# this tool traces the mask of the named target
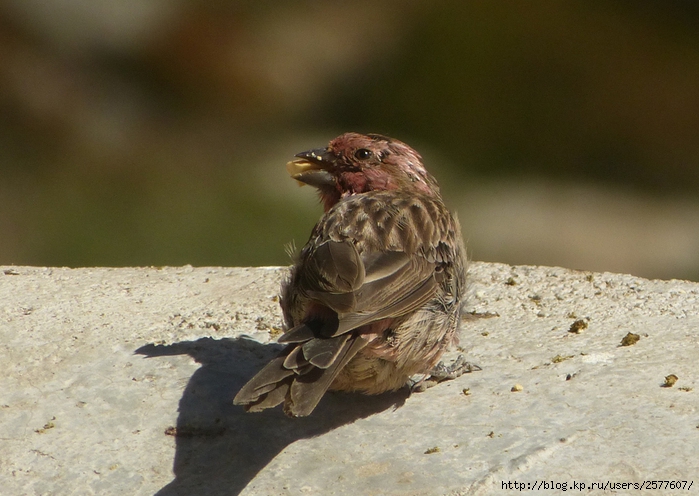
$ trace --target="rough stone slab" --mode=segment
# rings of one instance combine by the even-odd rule
[[[230,403],[235,392],[278,348],[273,342],[282,322],[276,296],[283,268],[64,268],[0,267],[0,493],[4,495],[64,494],[169,495],[403,494],[418,495],[507,493],[502,482],[587,484],[584,494],[603,494],[589,489],[591,483],[667,480],[694,481],[690,490],[656,490],[653,494],[699,494],[699,284],[682,281],[650,281],[627,275],[586,273],[557,268],[472,263],[470,311],[493,316],[465,319],[460,342],[468,359],[484,369],[409,397],[405,391],[374,397],[346,394],[328,394],[310,418],[287,419],[279,409],[250,415]],[[634,346],[619,346],[628,331],[640,335]],[[577,319],[589,325],[578,334],[568,331]],[[679,377],[674,387],[660,387],[670,373]]]

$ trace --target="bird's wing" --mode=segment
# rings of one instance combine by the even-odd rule
[[[335,311],[338,317],[337,327],[330,332],[328,336],[335,336],[375,321],[404,315],[422,306],[434,296],[438,282],[435,276],[435,265],[421,257],[400,252],[365,252],[357,256],[361,270],[355,280],[359,282],[351,287],[344,285],[337,285],[330,287],[307,289],[306,294],[313,300],[322,304]],[[333,271],[340,265],[331,259],[315,259],[314,264],[324,273],[326,268]],[[345,245],[356,251],[356,247],[349,241],[337,242],[328,240],[324,245]],[[340,274],[332,273],[339,280],[346,281],[354,273]],[[333,249],[328,249],[321,252],[340,251]]]
[[[439,219],[451,219],[440,201],[412,196],[403,196],[382,192],[343,202],[335,209],[329,212],[317,227],[315,241],[307,247],[294,289],[337,313],[338,321],[336,329],[324,329],[323,336],[335,336],[375,321],[406,315],[428,302],[434,295],[441,280],[440,265],[450,256],[441,252],[448,246],[449,225]]]

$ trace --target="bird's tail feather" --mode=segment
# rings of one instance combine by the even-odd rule
[[[247,411],[255,412],[274,407],[284,402],[284,411],[290,416],[305,416],[311,413],[331,384],[350,359],[368,343],[358,335],[345,334],[331,338],[314,338],[304,342],[291,344],[277,357],[271,361],[240,390],[233,400],[234,404],[245,405]]]
[[[287,415],[298,417],[309,415],[313,410],[339,373],[351,359],[363,348],[369,343],[360,336],[355,335],[348,339],[344,344],[333,363],[325,369],[315,368],[310,374],[297,376],[292,383],[284,405],[284,410]]]

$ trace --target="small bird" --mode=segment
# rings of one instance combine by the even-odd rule
[[[254,412],[282,404],[287,416],[309,416],[327,390],[356,391],[371,395],[396,390],[409,383],[411,376],[431,373],[435,379],[453,378],[473,369],[461,357],[449,368],[438,361],[446,349],[455,342],[465,290],[467,262],[459,223],[444,205],[437,182],[424,166],[420,155],[405,143],[377,134],[345,133],[332,140],[327,147],[299,153],[286,167],[293,179],[316,188],[324,208],[324,213],[282,284],[280,301],[287,331],[277,341],[287,346],[241,389],[233,401]]]

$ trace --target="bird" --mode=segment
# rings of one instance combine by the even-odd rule
[[[460,356],[450,367],[439,361],[446,349],[458,342],[457,334],[466,291],[467,259],[459,221],[444,204],[437,181],[424,167],[421,156],[406,143],[381,135],[348,132],[330,141],[328,146],[299,153],[287,165],[288,174],[300,184],[316,187],[324,212],[281,285],[280,299],[285,331],[277,340],[286,347],[239,390],[233,401],[253,413],[282,404],[284,413],[294,418],[310,415],[327,390],[357,392],[371,395],[397,390],[411,383],[413,377],[453,378],[474,368]]]

